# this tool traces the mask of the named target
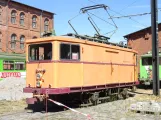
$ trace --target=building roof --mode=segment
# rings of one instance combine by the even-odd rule
[[[152,27],[150,25],[149,27],[136,31],[132,33],[130,33],[126,35],[122,36],[125,38],[126,38],[130,35],[135,34],[135,33],[143,31]],[[161,23],[157,24],[160,25],[161,25]]]
[[[18,2],[14,0],[10,0],[10,2],[18,3],[18,4],[27,6],[38,10],[46,12],[51,14],[56,15],[55,13],[44,10],[38,8],[25,4]]]
[[[143,57],[152,57],[152,51],[148,51],[148,52],[140,56]],[[159,49],[159,54],[157,55],[161,56],[161,51]]]

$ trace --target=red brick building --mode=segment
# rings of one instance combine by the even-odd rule
[[[45,32],[50,31],[53,29],[53,25],[54,13],[53,13],[43,10],[30,6],[11,0],[0,0],[0,52],[9,52],[24,53],[25,47],[24,43],[25,39],[27,39],[41,37],[42,33]]]
[[[142,55],[152,50],[152,40],[151,25],[150,27],[143,29],[140,30],[129,34],[124,36],[124,37],[127,41],[127,45],[131,47],[135,50],[138,51],[138,62],[140,59],[140,55]],[[161,23],[159,23],[158,26],[158,39],[159,41],[158,46],[161,47],[161,40],[160,42],[161,38],[160,40],[161,36]]]

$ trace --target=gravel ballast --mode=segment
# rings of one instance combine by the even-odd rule
[[[20,78],[10,77],[11,78],[6,78],[0,81],[0,100],[5,100],[14,101],[24,99],[28,97],[31,97],[32,95],[33,94],[23,93],[23,89],[26,85],[26,82],[24,78]]]

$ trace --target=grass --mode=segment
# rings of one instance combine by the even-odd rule
[[[27,105],[25,101],[26,100],[16,101],[10,101],[2,100],[4,101],[0,101],[0,115],[6,114],[12,112],[21,111],[19,110],[24,110],[25,108],[26,106],[27,108]]]

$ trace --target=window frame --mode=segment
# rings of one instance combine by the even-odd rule
[[[49,43],[42,43],[30,44],[28,47],[28,60],[29,62],[42,61],[52,61],[53,57],[53,43],[51,42],[47,42]],[[51,44],[52,49],[51,47],[52,53],[51,59],[49,59],[43,60],[45,59],[41,60],[34,60],[30,59],[30,52],[31,50],[30,49],[31,45],[41,45],[42,44]]]
[[[143,59],[148,58],[149,59],[150,58],[152,60],[152,57],[150,56],[146,56],[148,57],[142,57],[141,60],[142,61],[141,64],[143,66],[152,66],[152,61],[150,62],[151,64],[149,64],[149,60],[148,61],[148,65],[143,64]]]
[[[15,69],[14,60],[8,60],[3,60],[3,70],[6,71],[14,71]],[[13,62],[13,69],[8,69],[8,64],[9,62]],[[7,63],[7,69],[4,69],[4,62],[6,61]],[[11,65],[11,64],[10,63],[10,65]]]
[[[32,27],[33,29],[37,28],[37,17],[38,16],[34,15],[32,17]],[[35,27],[33,26],[34,24],[35,22]],[[34,19],[35,17],[35,21]]]
[[[24,49],[25,37],[26,36],[22,35],[20,37],[20,49],[23,50]],[[21,45],[23,45],[23,48],[21,48]],[[21,38],[23,38],[23,42],[22,39]]]
[[[81,48],[80,44],[70,43],[61,42],[59,46],[60,47],[59,50],[59,59],[65,61],[80,61],[81,59]],[[70,46],[70,59],[62,59],[61,56],[61,46],[62,44],[66,44]],[[78,59],[74,60],[76,59],[72,59],[72,53],[71,55],[72,51],[72,46],[71,48],[72,45],[79,46],[79,52]]]
[[[0,22],[2,22],[2,14],[3,10],[2,6],[0,6]]]
[[[26,61],[25,60],[6,60],[6,59],[3,59],[3,69],[2,69],[3,71],[15,71],[16,72],[16,71],[23,71],[26,70]],[[24,69],[23,70],[18,70],[16,69],[16,65],[15,62],[24,62]],[[4,62],[7,61],[7,63],[9,63],[9,62],[13,62],[13,69],[8,69],[8,66],[7,66],[7,69],[4,69]],[[7,65],[8,65],[8,64]]]
[[[14,70],[16,71],[22,71],[26,70],[26,61],[21,60],[23,61],[17,60],[15,60],[14,63]],[[24,69],[22,70],[19,69],[19,70],[16,69],[16,62],[24,62],[23,66],[24,64]]]
[[[11,49],[14,49],[16,48],[16,43],[17,35],[16,34],[12,34],[11,37]],[[12,46],[14,43],[14,48]],[[13,37],[14,35],[14,39],[12,39]]]
[[[22,12],[20,14],[20,25],[23,26],[24,26],[25,22],[25,14],[26,13]],[[23,25],[22,22],[21,21],[23,21]],[[23,17],[22,18],[22,16],[23,16]]]
[[[49,29],[49,19],[47,17],[44,21],[44,32],[47,32]],[[48,30],[45,29],[46,27],[47,29]],[[46,22],[47,20],[47,24]]]
[[[3,36],[1,30],[0,32],[0,48],[2,48],[2,38]]]
[[[16,10],[12,10],[11,13],[11,22],[12,24],[16,24],[16,17],[17,11]],[[14,15],[13,16],[13,14],[14,14]]]

